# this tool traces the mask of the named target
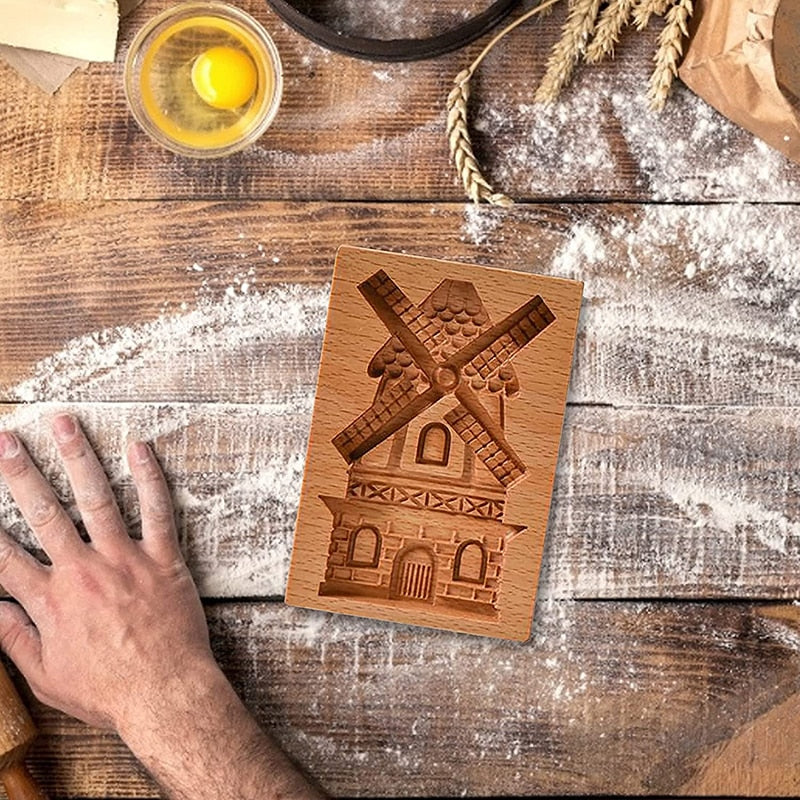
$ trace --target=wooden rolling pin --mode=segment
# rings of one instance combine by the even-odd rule
[[[36,737],[36,729],[28,712],[2,664],[0,664],[0,779],[5,789],[8,800],[47,800],[45,795],[32,778],[23,762],[29,746]]]

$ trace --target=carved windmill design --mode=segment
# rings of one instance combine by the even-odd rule
[[[445,278],[421,305],[414,304],[382,269],[357,287],[391,336],[371,361],[367,373],[380,381],[373,404],[333,439],[333,444],[350,466],[346,498],[322,497],[334,517],[325,581],[320,586],[321,595],[352,595],[379,600],[428,602],[463,613],[495,614],[505,544],[523,528],[502,522],[506,490],[525,475],[526,466],[506,438],[504,396],[514,396],[520,389],[511,360],[556,320],[543,298],[537,295],[494,325],[473,284]],[[461,459],[449,432],[454,431],[462,442]]]

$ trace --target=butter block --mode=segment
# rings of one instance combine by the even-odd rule
[[[0,43],[68,56],[88,61],[115,61],[119,17],[118,0],[0,0]]]

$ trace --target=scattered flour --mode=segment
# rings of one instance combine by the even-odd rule
[[[570,401],[630,405],[645,402],[800,406],[800,259],[800,213],[791,205],[742,204],[607,206],[587,205],[542,209],[520,205],[509,210],[465,205],[461,230],[463,240],[480,246],[482,252],[506,258],[509,253],[525,254],[514,267],[584,281],[584,294],[570,395]],[[748,381],[741,380],[742,365],[747,364]]]
[[[596,70],[583,66],[572,85],[552,107],[529,103],[526,84],[521,87],[475,94],[473,125],[489,178],[496,189],[519,195],[610,197],[630,197],[632,192],[657,201],[706,201],[711,200],[793,202],[800,200],[800,173],[788,159],[737,127],[681,84],[677,84],[664,112],[657,114],[647,110],[646,74],[638,84],[621,86],[616,68]],[[619,148],[620,136],[627,146]]]
[[[477,245],[485,245],[493,240],[493,234],[502,227],[507,218],[502,210],[485,205],[471,204],[465,206],[464,215],[464,222],[462,228],[462,240],[471,242]]]
[[[258,359],[258,352],[282,347],[287,341],[297,342],[316,354],[324,328],[329,288],[288,285],[261,292],[255,290],[246,276],[239,276],[225,290],[222,298],[201,295],[195,308],[185,314],[163,315],[154,321],[135,326],[123,326],[91,333],[68,342],[63,349],[37,364],[31,377],[10,390],[11,396],[25,403],[59,398],[73,401],[102,399],[106,397],[140,399],[153,393],[152,378],[188,387],[203,373],[213,375],[219,365],[254,359],[249,365],[251,369],[264,365]]]
[[[787,545],[791,542],[795,551],[800,543],[800,522],[790,522],[785,513],[766,508],[764,504],[748,501],[731,486],[727,491],[694,481],[688,481],[675,474],[666,476],[661,486],[662,491],[686,516],[687,522],[696,527],[709,527],[725,536],[732,542],[741,540],[744,547],[746,538],[752,537],[764,547],[783,556],[788,556]]]
[[[620,129],[654,200],[666,201],[710,199],[792,201],[800,200],[800,182],[797,171],[785,157],[753,136],[743,150],[733,145],[734,141],[748,141],[739,128],[682,85],[678,85],[664,113],[658,115],[643,111],[645,100],[643,94],[633,100],[618,92],[610,91],[611,106],[620,123]]]
[[[443,108],[434,119],[412,127],[404,126],[403,132],[390,136],[378,134],[368,141],[361,141],[343,150],[301,153],[291,152],[281,149],[269,149],[266,136],[263,143],[256,143],[247,151],[251,155],[267,161],[277,169],[302,172],[309,169],[312,173],[361,171],[365,163],[376,165],[387,165],[408,164],[418,158],[420,152],[424,152],[431,139],[441,140],[444,128],[445,112]],[[352,113],[365,114],[363,97],[357,96],[349,100],[350,108],[338,106],[320,111],[312,110],[306,122],[299,125],[311,127],[322,124],[332,127],[352,118]],[[395,111],[403,106],[412,93],[408,89],[408,96],[402,91],[392,89],[380,113],[396,119]],[[325,118],[323,123],[318,119],[322,114]],[[384,86],[394,86],[391,84],[380,84]]]
[[[341,33],[386,39],[423,37],[435,35],[461,22],[466,18],[483,10],[488,6],[488,0],[467,0],[455,8],[441,8],[442,4],[426,2],[422,0],[351,0],[339,0],[335,5],[335,13],[328,14],[327,21]],[[324,3],[316,4],[321,7],[319,18],[324,19]]]
[[[647,280],[655,287],[659,279],[679,267],[689,281],[696,278],[713,282],[715,296],[721,292],[723,299],[752,301],[754,289],[762,290],[771,287],[787,304],[797,299],[800,285],[800,262],[794,255],[800,243],[799,215],[793,206],[767,206],[736,204],[720,204],[705,206],[645,205],[633,213],[587,214],[585,219],[576,218],[553,260],[553,274],[579,275],[597,265],[606,264],[604,272],[612,276],[623,274],[631,282]],[[474,212],[466,211],[463,229],[470,235],[482,236],[484,231],[495,231],[500,225],[501,217],[479,223],[473,221]]]
[[[213,623],[245,641],[249,630],[271,631],[267,648],[248,650],[243,660],[249,681],[263,680],[265,669],[274,676],[275,702],[287,711],[279,734],[300,760],[333,760],[369,773],[375,792],[388,795],[400,784],[409,794],[424,795],[434,780],[452,796],[475,794],[476,773],[490,774],[495,792],[513,797],[538,787],[568,795],[577,788],[601,795],[610,785],[625,794],[640,794],[659,781],[659,792],[666,792],[676,751],[674,733],[689,726],[702,732],[702,746],[718,741],[726,727],[741,725],[753,711],[740,696],[792,674],[790,668],[763,652],[764,626],[740,607],[699,606],[688,604],[592,604],[543,602],[539,605],[534,637],[524,645],[415,629],[367,620],[257,607],[241,618],[220,614]],[[632,731],[660,731],[653,747],[631,747]],[[325,734],[313,732],[301,722],[309,715],[332,722]],[[315,685],[320,674],[326,676],[299,707],[296,702],[296,683]],[[376,746],[376,723],[392,726],[392,736]],[[332,790],[345,792],[352,775],[333,777]],[[729,669],[733,650],[741,669]],[[479,679],[464,677],[465,663]]]
[[[329,287],[281,286],[260,292],[247,279],[234,277],[226,289],[201,285],[195,307],[184,313],[165,313],[151,322],[94,332],[77,338],[35,366],[31,377],[9,390],[11,396],[25,403],[3,418],[3,426],[19,429],[77,520],[69,490],[46,434],[46,418],[73,403],[89,432],[103,429],[105,441],[119,443],[103,455],[105,467],[128,512],[135,506],[131,482],[121,455],[130,436],[152,440],[174,484],[184,548],[204,596],[277,596],[283,593],[291,546],[291,536],[303,471],[306,441],[313,400],[320,343],[326,315]],[[5,493],[0,493],[0,521],[23,540],[32,543],[15,507]],[[219,369],[234,377],[216,386],[207,382]],[[247,404],[236,404],[237,392],[247,398]],[[183,393],[201,400],[183,403]],[[207,475],[216,475],[212,486]],[[128,520],[135,527],[135,515]]]
[[[613,186],[618,165],[610,150],[608,141],[602,136],[594,137],[588,144],[585,135],[586,125],[600,127],[603,114],[608,105],[602,86],[594,86],[568,93],[556,104],[545,106],[517,103],[503,96],[487,98],[476,104],[475,132],[482,135],[483,147],[491,161],[490,179],[495,189],[554,196],[562,193],[589,192],[592,187],[586,181],[594,177],[605,187]],[[580,119],[587,124],[575,125],[575,119]]]
[[[653,205],[633,215],[576,221],[552,262],[551,274],[585,280],[586,297],[598,300],[586,309],[582,325],[606,346],[625,347],[622,339],[638,328],[652,346],[650,361],[665,364],[665,372],[675,380],[675,367],[684,361],[680,352],[671,356],[666,352],[680,335],[693,353],[701,344],[713,350],[704,357],[691,356],[696,369],[712,369],[723,340],[729,352],[750,351],[752,364],[764,361],[764,386],[777,375],[795,375],[795,379],[771,388],[775,403],[790,405],[800,403],[797,357],[800,352],[800,328],[790,314],[800,295],[800,261],[794,256],[800,246],[800,218],[793,207],[726,205],[691,207]],[[724,354],[716,364],[718,382],[736,383],[738,370],[733,366],[726,372]],[[762,394],[757,389],[761,372],[751,374],[750,403],[758,403]],[[665,394],[663,401],[686,402],[691,398]]]
[[[800,477],[791,470],[800,455],[794,409],[662,409],[657,415],[639,408],[609,414],[607,410],[584,407],[568,410],[562,460],[559,468],[541,586],[555,598],[582,597],[662,596],[695,598],[699,596],[792,598],[797,590],[785,576],[800,563]]]

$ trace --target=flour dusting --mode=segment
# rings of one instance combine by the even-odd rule
[[[632,192],[660,201],[736,200],[749,201],[762,200],[796,202],[800,199],[800,174],[784,156],[743,131],[678,82],[662,114],[650,112],[646,95],[646,75],[636,63],[600,69],[582,68],[571,85],[553,106],[530,104],[525,84],[476,94],[474,127],[487,161],[490,181],[496,189],[519,195],[626,197]],[[627,70],[642,79],[621,86],[619,75]],[[618,147],[621,136],[626,147]]]
[[[734,486],[726,490],[697,482],[683,479],[673,473],[660,486],[666,494],[686,516],[687,522],[695,528],[708,527],[736,542],[749,535],[766,548],[782,556],[790,555],[786,548],[790,545],[795,552],[800,544],[800,521],[792,523],[784,512],[769,509],[765,504],[748,501],[741,493],[737,494]]]
[[[335,5],[335,10],[325,15],[325,4],[318,4],[317,18],[326,20],[341,34],[364,36],[383,39],[427,37],[440,34],[472,15],[485,10],[489,0],[466,0],[455,8],[442,8],[443,4],[411,0],[340,0]]]
[[[129,438],[150,439],[173,485],[184,551],[204,596],[274,596],[282,594],[287,573],[315,387],[316,372],[329,292],[328,287],[282,286],[259,292],[253,274],[241,273],[225,288],[201,284],[195,306],[184,313],[164,313],[154,321],[93,332],[77,338],[33,367],[32,376],[9,390],[11,396],[25,403],[3,418],[3,426],[18,430],[76,521],[79,517],[47,432],[47,420],[58,411],[73,408],[91,435],[101,431],[109,451],[102,454],[104,465],[134,530],[139,524],[133,487],[122,454]],[[34,545],[25,525],[7,493],[0,493],[0,522],[28,545]],[[188,270],[202,272],[202,265],[194,262]],[[195,400],[188,403],[181,400],[185,392]],[[248,401],[238,405],[237,392]]]
[[[594,205],[543,210],[522,206],[500,210],[483,206],[465,206],[461,229],[463,240],[477,245],[488,255],[526,254],[511,266],[584,282],[584,294],[569,397],[571,401],[620,405],[677,403],[800,406],[800,260],[800,216],[796,207],[758,204],[652,205],[642,207]]]
[[[264,695],[252,688],[270,676],[270,701],[287,710],[279,725],[279,737],[303,762],[347,763],[351,768],[344,778],[334,774],[330,784],[334,793],[346,793],[354,772],[368,776],[376,793],[389,796],[399,784],[411,795],[429,794],[432,780],[451,796],[474,796],[477,773],[490,775],[495,792],[513,797],[540,788],[569,796],[579,790],[601,795],[609,786],[628,795],[646,793],[660,779],[659,791],[666,791],[663,763],[675,757],[675,743],[687,726],[704,732],[704,741],[717,742],[726,728],[746,724],[754,709],[735,701],[751,689],[748,676],[756,674],[758,687],[791,681],[791,661],[798,642],[777,640],[754,612],[737,605],[546,602],[538,603],[533,638],[520,644],[288,608],[249,606],[244,610],[215,609],[211,620],[215,629],[242,640],[241,679],[255,701]],[[631,747],[631,731],[658,731],[658,749]],[[302,724],[309,714],[331,722],[322,732]],[[314,687],[301,705],[296,702],[297,686]],[[478,679],[463,675],[466,665]],[[733,656],[739,669],[730,669]]]
[[[43,360],[34,367],[32,376],[11,389],[11,396],[25,402],[67,398],[73,402],[105,397],[137,399],[153,395],[164,397],[152,381],[190,385],[204,374],[211,379],[226,364],[239,363],[253,381],[252,386],[258,387],[256,371],[260,365],[259,352],[298,342],[316,356],[324,327],[329,288],[288,285],[258,293],[245,275],[225,290],[222,298],[201,295],[195,308],[184,314],[173,315],[165,314],[153,321],[134,326],[122,326],[90,333],[68,342],[62,350]],[[263,375],[265,388],[274,384],[269,375]],[[242,380],[242,374],[232,374],[234,381]]]
[[[541,586],[555,597],[722,597],[755,598],[797,597],[796,585],[788,578],[800,563],[800,478],[794,466],[800,461],[800,433],[795,409],[725,409],[695,408],[603,410],[586,407],[569,409],[565,425],[565,440],[556,481]]]

